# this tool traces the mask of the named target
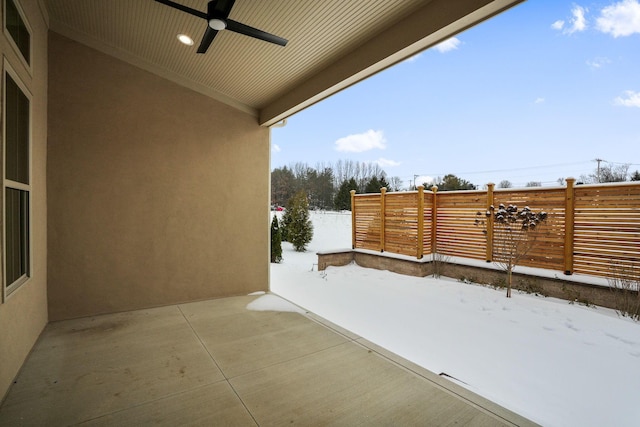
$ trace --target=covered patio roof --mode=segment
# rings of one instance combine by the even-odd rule
[[[331,95],[509,8],[524,0],[405,0],[401,1],[371,0],[348,1],[334,0],[321,1],[273,0],[267,1],[237,0],[228,18],[289,39],[286,48],[228,31],[221,32],[205,54],[196,54],[196,48],[206,28],[206,21],[152,0],[141,1],[119,0],[40,0],[51,30],[251,114],[256,117],[261,125],[270,126]],[[177,2],[193,9],[206,11],[206,0],[181,0]],[[188,34],[196,42],[192,47],[178,43],[177,34]]]

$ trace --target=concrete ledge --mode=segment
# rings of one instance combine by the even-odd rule
[[[350,249],[344,249],[342,250],[317,252],[318,260],[318,270],[321,271],[325,270],[328,266],[344,266],[349,264],[354,261],[353,251]]]
[[[390,271],[395,273],[419,277],[424,277],[433,273],[433,267],[430,255],[420,260],[408,256],[364,250],[360,250],[342,249],[342,250],[318,252],[318,268],[320,272],[330,266],[343,266],[354,262],[358,265],[364,267]]]
[[[419,277],[425,277],[433,274],[434,267],[438,267],[442,276],[497,287],[504,287],[506,283],[506,272],[491,263],[445,256],[437,265],[430,254],[419,260],[408,256],[364,250],[341,249],[343,250],[318,252],[318,268],[321,272],[330,266],[344,266],[353,262],[362,267],[390,271],[395,273]],[[616,309],[615,296],[607,284],[606,279],[588,276],[568,276],[558,271],[518,267],[513,273],[513,288],[525,292],[562,299],[587,305],[595,305]]]

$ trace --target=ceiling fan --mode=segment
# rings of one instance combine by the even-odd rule
[[[289,42],[285,39],[241,23],[230,19],[228,17],[236,0],[212,0],[208,2],[207,13],[179,4],[169,0],[154,0],[158,2],[190,14],[205,19],[208,23],[205,33],[198,48],[197,53],[205,53],[211,44],[218,32],[225,29],[279,45],[284,46]]]

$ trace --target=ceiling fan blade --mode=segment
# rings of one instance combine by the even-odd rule
[[[236,21],[230,19],[226,19],[227,29],[231,31],[252,37],[282,46],[286,46],[288,40],[249,26]]]
[[[193,15],[204,19],[207,19],[207,14],[205,13],[191,8],[174,2],[169,0],[155,0],[155,1],[174,8]]]
[[[228,17],[235,2],[235,0],[211,0],[208,4],[208,15],[211,17],[227,18]]]
[[[207,27],[206,31],[198,48],[197,53],[205,53],[211,44],[218,32],[218,31],[213,29],[207,25]]]

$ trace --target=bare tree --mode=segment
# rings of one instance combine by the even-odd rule
[[[497,211],[493,205],[484,213],[478,212],[476,216],[475,225],[483,228],[482,232],[486,235],[493,221],[493,242],[494,262],[503,268],[507,273],[507,298],[511,297],[512,279],[512,271],[529,252],[537,239],[541,234],[542,226],[546,221],[548,214],[543,211],[535,213],[526,205],[521,211],[514,205],[507,206],[500,204]]]
[[[387,190],[392,191],[400,191],[402,187],[402,182],[403,182],[401,178],[396,176],[395,176],[388,178],[389,186],[390,188]]]
[[[620,182],[628,181],[629,171],[630,164],[622,164],[614,165],[607,163],[600,166],[591,174],[587,175],[581,175],[580,180],[585,183],[597,183]]]
[[[542,185],[543,184],[539,181],[529,181],[528,183],[527,181],[526,187],[541,187]]]
[[[512,183],[508,180],[503,180],[498,184],[498,188],[511,188],[513,187]]]

